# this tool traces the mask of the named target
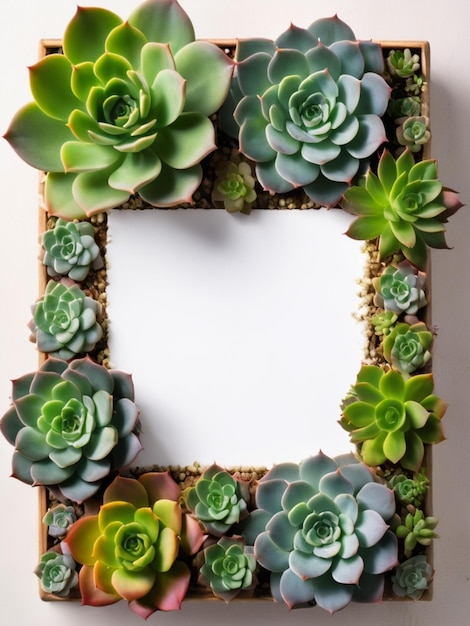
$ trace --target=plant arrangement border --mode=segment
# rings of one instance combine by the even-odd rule
[[[430,116],[429,86],[430,82],[430,52],[429,43],[425,41],[375,41],[383,48],[384,58],[390,50],[407,48],[419,54],[421,66],[420,72],[423,82],[420,95],[421,99],[421,115]],[[128,476],[137,477],[146,471],[169,471],[176,482],[183,488],[194,485],[205,469],[201,467],[166,467],[154,466],[150,468],[135,468],[120,473]],[[39,557],[52,546],[47,527],[43,522],[44,515],[55,502],[54,498],[46,487],[38,486],[39,516]],[[388,261],[378,262],[378,247],[375,241],[369,241],[365,246],[369,256],[367,287],[363,283],[361,295],[369,304],[367,320],[370,331],[371,326],[370,317],[373,309],[371,279],[376,276],[377,262],[383,270]],[[249,480],[252,500],[257,481],[267,472],[267,468],[253,468],[226,468],[229,473],[242,480]],[[426,445],[423,463],[429,482],[429,487],[426,492],[423,508],[428,516],[432,510],[432,454],[430,445]],[[92,271],[86,287],[92,290],[94,298],[101,299],[105,309],[106,266],[100,270],[100,287],[96,283],[96,274]],[[91,356],[105,366],[109,360],[109,351],[107,347],[107,319],[104,315],[104,336]],[[192,583],[185,597],[189,599],[213,600],[217,599],[210,589]],[[101,252],[105,259],[107,238],[106,214],[98,214],[87,220],[99,225]],[[61,49],[61,40],[45,39],[40,42],[39,55],[41,57]],[[80,599],[78,589],[73,590],[70,596],[63,598],[45,591],[39,586],[41,600],[54,601],[67,601]],[[53,226],[55,218],[50,218],[42,206],[39,212],[39,236]],[[428,302],[424,313],[425,323],[431,328],[430,262],[428,261],[426,270]],[[252,599],[273,601],[268,584],[268,582],[256,589]],[[287,209],[292,207],[277,204],[275,195],[274,203],[264,206],[267,195],[261,197],[253,207],[259,209]],[[43,295],[49,278],[44,264],[40,264],[39,275],[39,296]],[[211,39],[228,54],[232,56],[235,46],[235,41]],[[142,209],[159,210],[139,202],[135,204],[132,199],[117,209]],[[392,593],[390,580],[386,580],[384,600],[399,601],[410,599],[398,597]],[[422,147],[421,159],[431,159],[431,140]],[[433,543],[425,549],[428,563],[433,566]],[[432,599],[432,583],[421,596],[420,600],[428,601]],[[371,348],[374,352],[378,340],[369,332]],[[43,364],[48,356],[44,353],[39,351],[39,365]],[[377,362],[377,356],[373,357],[369,355],[365,356],[373,363]],[[429,361],[424,371],[428,372],[432,369]],[[40,184],[40,196],[43,190],[43,180]],[[218,210],[214,206],[204,208]],[[320,207],[314,206],[308,208],[314,210]],[[383,362],[383,358],[378,357],[378,362]],[[196,200],[195,208],[200,208]],[[300,210],[300,205],[294,208]]]

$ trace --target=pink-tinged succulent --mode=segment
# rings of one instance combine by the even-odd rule
[[[13,381],[12,404],[0,421],[1,432],[14,448],[12,466],[12,476],[28,484],[48,486],[59,498],[82,502],[95,494],[107,478],[115,471],[130,465],[142,448],[139,438],[140,431],[139,412],[134,402],[134,390],[130,375],[98,365],[87,357],[69,362],[49,357],[37,371],[23,376]]]
[[[179,610],[190,582],[190,569],[180,558],[197,552],[202,544],[204,536],[195,520],[182,512],[179,502],[180,489],[167,472],[149,472],[136,479],[117,477],[104,492],[103,502],[98,514],[81,517],[68,532],[65,543],[74,559],[83,565],[78,576],[83,605],[105,606],[123,599],[128,600],[130,609],[145,619],[158,610]]]
[[[360,454],[365,462],[372,467],[383,464],[388,460],[395,464],[399,463],[405,468],[417,472],[422,464],[424,453],[424,444],[435,444],[441,442],[444,438],[441,420],[445,413],[447,405],[443,400],[434,394],[434,384],[432,374],[421,374],[406,378],[397,371],[391,370],[387,372],[375,365],[363,365],[351,390],[343,409],[343,416],[339,423],[350,433],[352,443],[360,444]]]
[[[215,131],[209,116],[216,112],[226,97],[234,64],[215,44],[201,40],[195,41],[192,23],[176,0],[148,0],[136,8],[125,22],[112,11],[91,7],[80,7],[66,28],[63,38],[63,54],[49,54],[30,68],[30,82],[34,101],[21,108],[13,119],[5,137],[22,159],[34,167],[47,172],[45,183],[45,203],[50,214],[68,219],[79,218],[120,205],[137,192],[152,205],[164,207],[190,201],[202,178],[201,160],[215,148]]]

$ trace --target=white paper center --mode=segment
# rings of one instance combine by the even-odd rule
[[[136,460],[136,464],[187,465],[196,461],[204,464],[268,466],[283,461],[298,461],[321,450],[332,456],[352,450],[347,433],[339,426],[340,404],[359,371],[364,349],[363,328],[352,315],[359,310],[358,281],[363,275],[365,260],[361,244],[344,235],[351,218],[339,210],[253,211],[250,216],[231,215],[221,210],[180,210],[112,211],[109,218],[108,277],[108,311],[110,323],[110,355],[114,367],[133,374],[136,401],[141,411],[144,450]]]

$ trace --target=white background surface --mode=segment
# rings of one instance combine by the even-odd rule
[[[435,542],[436,581],[432,603],[385,603],[379,606],[350,605],[332,618],[319,609],[288,612],[284,606],[236,602],[227,607],[220,602],[203,603],[185,602],[180,613],[153,615],[148,621],[166,626],[182,626],[224,623],[228,626],[244,623],[262,626],[303,626],[311,623],[344,626],[383,624],[450,626],[467,625],[470,608],[470,545],[468,523],[470,512],[467,462],[470,439],[468,389],[470,373],[470,333],[468,329],[470,248],[468,244],[470,217],[466,207],[448,225],[448,240],[455,250],[433,252],[433,319],[440,329],[434,352],[435,391],[451,404],[444,419],[447,441],[434,448],[434,512],[441,520],[438,528],[441,538]],[[181,0],[193,21],[198,37],[226,38],[263,35],[274,39],[292,22],[299,26],[308,26],[314,19],[336,13],[351,26],[359,38],[407,40],[426,39],[431,42],[431,109],[434,157],[438,159],[441,178],[449,186],[459,190],[464,201],[470,202],[469,156],[470,130],[469,118],[470,84],[466,50],[470,13],[465,0],[424,0],[384,2],[377,0],[325,0],[321,2],[256,0]],[[36,236],[37,174],[14,154],[6,142],[0,142],[0,184],[3,212],[0,253],[1,316],[0,333],[0,412],[9,407],[10,379],[36,369],[37,357],[34,347],[27,342],[29,309],[37,294],[36,265],[37,245]],[[3,500],[0,539],[0,614],[4,624],[47,626],[66,623],[75,626],[87,619],[94,623],[127,626],[143,623],[120,603],[109,608],[95,609],[67,603],[43,603],[38,599],[36,578],[30,573],[36,564],[36,493],[29,487],[9,478],[11,449],[2,438],[0,442],[0,489]],[[0,42],[2,62],[0,130],[3,134],[15,111],[30,98],[26,67],[36,61],[39,38],[59,38],[75,10],[75,0],[16,0],[0,7]],[[130,0],[102,0],[99,4],[126,17],[136,4]]]

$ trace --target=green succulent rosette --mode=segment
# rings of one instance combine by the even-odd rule
[[[95,241],[94,234],[94,228],[90,222],[69,222],[59,218],[53,228],[44,232],[42,239],[42,245],[43,249],[42,260],[50,277],[57,278],[66,276],[75,281],[84,281],[92,266],[94,270],[103,265],[98,246]]]
[[[359,185],[351,187],[345,191],[341,205],[346,211],[358,216],[350,225],[347,235],[355,239],[368,240],[379,238],[379,252],[382,259],[400,251],[416,267],[425,270],[428,256],[428,247],[437,248],[448,248],[445,238],[445,226],[448,216],[456,212],[462,205],[456,192],[443,187],[442,183],[438,180],[436,163],[432,160],[424,160],[416,163],[411,152],[407,148],[397,160],[386,150],[381,155],[376,174],[370,169]]]
[[[215,148],[215,131],[209,118],[224,102],[232,72],[232,62],[215,44],[195,40],[191,21],[176,0],[148,0],[135,9],[126,21],[110,11],[101,8],[79,7],[63,35],[63,54],[48,55],[30,68],[30,82],[34,101],[17,112],[5,136],[21,158],[32,166],[47,172],[45,183],[45,204],[50,214],[68,219],[79,218],[120,205],[137,192],[152,205],[162,208],[190,201],[202,178],[201,160]]]
[[[270,580],[272,596],[278,601],[287,604],[289,608],[315,603],[330,613],[340,610],[352,601],[375,602],[382,598],[384,586],[384,573],[397,565],[397,539],[389,529],[390,522],[395,513],[395,499],[392,491],[385,486],[376,482],[369,468],[350,454],[332,458],[320,453],[297,464],[285,463],[273,467],[259,482],[256,494],[257,509],[251,514],[243,528],[243,534],[249,544],[254,544],[254,554],[258,562],[271,573]]]
[[[103,335],[103,329],[98,320],[102,314],[102,308],[100,303],[88,296],[74,283],[68,285],[63,282],[49,281],[43,295],[32,308],[33,312],[33,318],[29,325],[32,332],[31,340],[35,342],[39,351],[48,353],[52,356],[66,360],[70,360],[78,355],[92,351]]]
[[[234,525],[239,523],[247,514],[247,503],[249,499],[249,493],[247,484],[237,480],[229,473],[214,463],[205,470],[201,477],[194,486],[187,489],[183,492],[183,499],[186,506],[194,515],[206,532],[218,537],[224,535]]]
[[[359,451],[364,462],[371,466],[378,466],[390,461],[412,471],[418,471],[422,464],[425,444],[435,444],[441,442],[444,438],[441,420],[445,413],[447,405],[443,400],[434,394],[433,374],[422,374],[405,378],[400,372],[392,370],[386,372],[377,365],[363,365],[348,397],[340,423],[344,429],[348,431],[352,442],[360,445]]]
[[[434,530],[438,523],[438,519],[431,516],[425,516],[424,512],[420,509],[416,509],[413,513],[408,513],[405,518],[404,523],[398,526],[395,531],[398,538],[404,541],[404,553],[406,557],[410,557],[417,546],[430,546],[433,539],[439,536]]]
[[[180,489],[167,472],[148,472],[137,479],[117,477],[104,492],[103,502],[98,514],[81,517],[68,532],[65,543],[76,561],[82,564],[79,579],[82,601],[85,605],[100,606],[112,604],[122,599],[127,600],[132,611],[146,619],[157,610],[178,610],[190,583],[190,569],[180,558],[180,553],[187,556],[195,553],[201,547],[204,537],[196,521],[184,514],[179,503]]]
[[[141,449],[139,412],[134,402],[133,384],[129,375],[116,370],[109,370],[93,362],[87,357],[70,362],[49,357],[37,371],[14,380],[12,391],[12,405],[0,420],[0,428],[7,441],[15,447],[12,464],[12,475],[24,483],[49,487],[58,498],[81,502],[93,496],[112,473],[131,464]]]
[[[396,325],[394,329],[386,336],[383,342],[383,349],[385,358],[391,365],[395,369],[403,374],[411,374],[425,366],[431,358],[431,354],[430,350],[433,340],[433,335],[422,321],[418,323],[411,325],[405,323]]]
[[[74,560],[71,556],[58,553],[54,551],[49,551],[42,555],[40,561],[34,571],[40,580],[40,585],[42,590],[62,598],[68,597],[72,589],[78,585],[78,574],[76,570],[76,564]]]
[[[63,538],[67,533],[70,526],[76,521],[77,517],[73,506],[67,506],[61,502],[47,511],[42,520],[42,523],[48,525],[48,533],[51,537],[58,538]]]
[[[206,586],[210,587],[215,596],[223,600],[227,603],[242,592],[247,592],[253,589],[257,581],[255,574],[257,563],[253,555],[253,547],[246,547],[243,538],[221,537],[218,542],[207,547],[203,552],[203,563],[201,567],[198,582]]]
[[[230,94],[220,114],[222,129],[238,138],[241,152],[256,164],[256,175],[263,188],[275,193],[285,193],[301,187],[314,202],[330,207],[336,205],[352,180],[386,138],[381,117],[387,109],[390,90],[382,77],[383,61],[380,45],[369,42],[358,42],[350,28],[336,17],[318,20],[305,29],[292,26],[274,41],[263,39],[247,39],[238,42],[236,54],[236,71]]]

